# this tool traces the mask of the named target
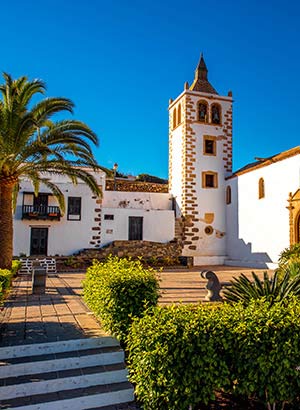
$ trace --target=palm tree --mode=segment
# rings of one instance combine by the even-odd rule
[[[14,80],[9,74],[3,73],[4,84],[0,85],[0,268],[11,268],[13,245],[13,211],[19,188],[20,177],[28,177],[33,184],[35,196],[38,194],[40,184],[47,186],[57,198],[60,208],[64,212],[64,197],[58,186],[51,182],[49,176],[56,174],[67,175],[74,184],[79,179],[84,181],[94,194],[99,195],[100,191],[95,178],[88,171],[87,167],[93,170],[99,169],[91,150],[90,143],[98,144],[98,139],[94,132],[84,123],[73,119],[56,121],[52,120],[53,115],[62,111],[73,112],[74,104],[67,98],[45,98],[35,104],[37,94],[45,94],[45,84],[39,80],[30,81],[26,76]]]

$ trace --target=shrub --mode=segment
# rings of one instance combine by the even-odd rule
[[[5,290],[10,286],[11,280],[13,276],[13,272],[7,269],[0,269],[0,282],[3,290]]]
[[[117,337],[124,341],[134,316],[135,317],[141,317],[146,309],[157,304],[159,293],[158,279],[153,269],[144,268],[139,260],[135,261],[126,258],[118,259],[120,258],[110,256],[105,263],[101,263],[95,260],[91,267],[87,269],[86,279],[83,284],[84,294],[84,298],[88,306],[99,316],[104,327]]]
[[[21,266],[21,262],[17,260],[12,261],[12,266],[11,270],[5,269],[0,269],[0,302],[2,301],[4,297],[6,292],[7,292],[11,285],[12,278],[16,275]]]
[[[262,281],[253,271],[252,273],[253,281],[251,281],[243,274],[231,281],[231,287],[224,289],[224,295],[225,299],[230,302],[238,302],[240,301],[246,304],[252,301],[250,300],[263,298],[271,303],[280,302],[291,295],[300,296],[300,275],[297,275],[291,278],[289,270],[284,274],[283,278],[280,278],[281,273],[277,270],[273,277],[269,277],[268,273],[264,271],[264,277]]]
[[[136,395],[143,405],[145,410],[162,409],[176,410],[187,409],[190,404],[192,408],[200,403],[208,403],[217,391],[223,391],[233,394],[256,398],[264,402],[268,409],[284,409],[284,404],[298,398],[300,389],[300,346],[298,338],[300,330],[300,306],[296,298],[290,298],[288,303],[276,303],[271,306],[269,302],[262,300],[252,301],[247,307],[240,303],[219,305],[213,309],[208,306],[193,308],[181,307],[157,308],[139,320],[135,320],[128,337],[129,367],[131,381],[136,384]]]
[[[19,260],[13,260],[12,263],[12,267],[11,269],[13,276],[16,275],[16,274],[21,267],[22,264],[21,263]]]
[[[289,247],[284,249],[281,253],[279,259],[279,267],[280,269],[284,269],[288,267],[290,263],[296,263],[300,264],[300,243],[295,243],[297,244],[292,245]]]
[[[146,410],[169,410],[188,409],[190,405],[194,405],[200,402],[207,403],[214,398],[214,391],[224,386],[224,381],[229,380],[230,375],[228,367],[223,359],[223,354],[219,351],[219,358],[216,354],[216,337],[214,333],[214,321],[213,312],[200,307],[196,309],[184,306],[177,307],[159,308],[139,320],[135,320],[131,328],[127,342],[129,353],[128,361],[129,365],[130,379],[136,386],[135,391],[138,399]]]

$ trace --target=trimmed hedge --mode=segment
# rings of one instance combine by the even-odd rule
[[[92,311],[99,317],[104,328],[123,341],[124,341],[132,321],[134,317],[141,317],[147,308],[157,305],[159,290],[158,280],[155,271],[149,268],[145,269],[139,260],[135,261],[126,258],[110,257],[103,263],[98,261],[94,261],[92,266],[87,269],[86,279],[83,283],[84,295],[84,300]]]
[[[145,410],[172,410],[187,409],[190,404],[193,408],[200,403],[208,404],[213,399],[216,392],[225,392],[255,398],[265,403],[268,409],[283,409],[285,404],[300,397],[300,303],[295,299],[290,299],[288,304],[278,303],[271,306],[268,302],[261,300],[252,302],[246,307],[241,304],[212,306],[156,308],[139,320],[135,320],[128,337],[129,363],[130,379],[136,386],[135,392]]]

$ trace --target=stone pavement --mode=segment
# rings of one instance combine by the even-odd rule
[[[106,335],[99,323],[81,300],[82,287],[81,283],[84,278],[84,273],[71,272],[49,275],[47,279],[47,287],[45,295],[31,295],[31,276],[21,273],[16,279],[9,297],[0,311],[0,346],[48,342],[89,337],[98,337]],[[162,305],[173,303],[196,303],[204,300],[206,293],[205,285],[206,281],[200,277],[201,270],[212,270],[216,272],[221,283],[228,281],[242,272],[249,276],[253,269],[221,266],[204,266],[190,269],[167,269],[159,274],[160,280],[161,296],[159,302]],[[262,275],[263,270],[256,270],[257,274]]]
[[[58,341],[89,337],[99,337],[107,334],[101,328],[99,323],[84,304],[79,296],[81,289],[81,281],[84,275],[76,273],[68,274],[70,282],[74,287],[73,288],[59,275],[49,275],[47,279],[47,287],[45,295],[31,295],[31,276],[26,274],[19,274],[14,283],[14,285],[8,299],[0,311],[0,346],[37,343]],[[75,276],[76,283],[71,282]]]
[[[255,272],[261,279],[266,269],[254,269],[242,267],[220,266],[202,266],[188,269],[166,269],[159,274],[160,278],[160,284],[161,294],[159,302],[162,305],[177,303],[198,303],[199,301],[203,301],[207,293],[206,286],[207,281],[200,276],[201,271],[206,271],[211,270],[215,272],[222,286],[223,285],[228,284],[234,277],[238,277],[243,272],[247,277],[252,278],[251,272]],[[269,270],[268,272],[273,272]]]

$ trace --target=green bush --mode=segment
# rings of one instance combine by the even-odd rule
[[[200,306],[196,308],[178,307],[158,308],[133,323],[127,342],[129,353],[129,368],[131,381],[136,384],[136,394],[146,410],[162,409],[175,410],[187,409],[190,404],[193,408],[200,403],[207,403],[214,398],[214,393],[221,391],[250,398],[255,398],[265,403],[268,409],[283,409],[285,404],[300,396],[300,347],[299,339],[300,329],[300,305],[296,299],[291,298],[288,303],[276,303],[272,305],[264,300],[252,301],[247,307],[239,303],[231,305],[225,303],[213,309],[209,306]]]
[[[12,263],[12,267],[11,269],[13,276],[16,275],[16,274],[21,267],[22,264],[21,263],[19,260],[13,260]]]
[[[84,295],[84,299],[89,307],[100,319],[105,329],[124,341],[129,329],[131,323],[134,317],[141,317],[146,309],[156,305],[158,300],[159,292],[158,279],[153,269],[145,269],[139,260],[135,261],[129,259],[113,257],[110,256],[105,263],[101,263],[95,260],[92,266],[88,268],[85,281],[83,283]]]
[[[5,269],[0,269],[0,302],[2,301],[8,289],[10,288],[12,279],[16,274],[20,268],[21,266],[21,262],[17,260],[12,261],[12,266],[11,270]]]
[[[148,410],[175,410],[188,409],[190,405],[194,405],[200,402],[207,403],[214,398],[214,391],[220,389],[224,386],[224,382],[230,378],[229,368],[223,358],[223,354],[220,350],[217,357],[217,351],[215,330],[216,326],[213,311],[200,307],[196,309],[185,306],[157,308],[139,320],[135,320],[131,328],[127,342],[130,379],[135,385],[135,392],[144,409]]]
[[[231,279],[231,286],[224,290],[224,296],[226,301],[233,302],[241,302],[245,304],[249,304],[251,300],[263,298],[271,303],[270,304],[282,301],[292,295],[300,297],[300,275],[295,275],[291,277],[289,270],[285,272],[283,278],[281,272],[276,271],[273,277],[269,277],[268,273],[264,272],[263,280],[260,280],[258,276],[253,272],[252,273],[253,281],[249,280],[243,273],[239,277]]]
[[[284,249],[281,253],[279,259],[279,268],[282,269],[287,268],[290,263],[296,263],[300,264],[300,243],[295,243],[297,244],[292,245],[289,247]]]
[[[0,269],[0,301],[2,301],[4,297],[6,292],[9,288],[10,287],[12,278],[14,275],[13,271],[6,269]]]

